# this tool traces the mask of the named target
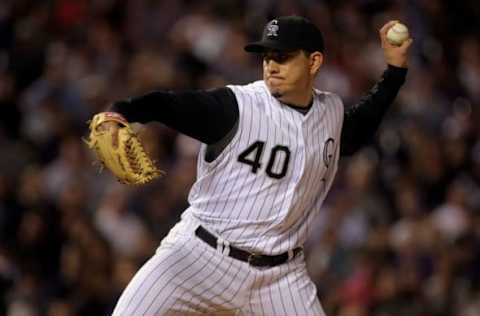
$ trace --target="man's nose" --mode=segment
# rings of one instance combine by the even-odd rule
[[[266,70],[270,73],[277,73],[279,69],[279,65],[272,59],[268,59],[270,60],[266,60]]]

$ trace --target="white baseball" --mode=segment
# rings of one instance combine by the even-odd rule
[[[410,37],[408,29],[404,24],[398,22],[392,26],[388,31],[386,35],[386,38],[390,44],[397,46],[401,46],[403,42],[409,38]]]

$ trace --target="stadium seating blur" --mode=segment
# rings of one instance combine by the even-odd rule
[[[408,25],[414,38],[407,82],[384,120],[375,140],[356,155],[342,159],[335,184],[314,227],[306,248],[309,269],[325,311],[330,316],[480,316],[480,5],[478,0],[355,0],[201,0],[49,0],[0,0],[0,250],[0,316],[38,316],[110,315],[119,295],[137,269],[148,259],[188,204],[188,191],[195,178],[198,143],[156,122],[141,127],[147,149],[167,172],[164,178],[141,188],[119,185],[108,172],[99,173],[92,155],[80,139],[87,135],[86,121],[113,101],[159,89],[203,89],[258,80],[261,76],[260,60],[243,52],[245,42],[258,38],[266,21],[276,16],[295,14],[306,16],[319,26],[326,38],[326,61],[318,77],[317,87],[340,94],[347,107],[355,103],[374,84],[385,68],[377,30],[389,19],[399,19]]]

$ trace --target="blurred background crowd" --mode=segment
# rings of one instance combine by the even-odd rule
[[[243,52],[244,43],[259,37],[265,21],[279,15],[301,14],[311,19],[323,30],[327,45],[326,62],[318,78],[318,87],[341,95],[347,107],[355,103],[380,76],[385,67],[377,31],[388,19],[400,19],[410,27],[414,42],[407,81],[372,144],[354,156],[342,160],[336,181],[307,246],[308,266],[327,316],[480,316],[480,5],[477,0],[230,0],[0,0],[0,266],[0,315],[18,316],[109,315],[121,291],[138,268],[152,253],[186,207],[188,191],[195,178],[198,143],[154,122],[141,130],[147,147],[167,173],[162,179],[144,187],[128,187],[117,183],[107,172],[99,174],[92,156],[80,139],[87,133],[86,121],[113,101],[157,89],[201,89],[256,80],[261,76],[260,60]]]

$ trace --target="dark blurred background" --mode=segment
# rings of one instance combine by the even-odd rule
[[[336,181],[308,243],[308,264],[324,309],[329,316],[480,316],[480,84],[480,3],[476,0],[449,1],[431,0],[380,1],[300,0],[199,1],[189,0],[0,0],[0,266],[0,315],[18,316],[109,315],[122,290],[142,263],[151,255],[186,206],[187,191],[195,179],[197,142],[154,122],[140,131],[147,147],[168,174],[162,179],[144,187],[128,187],[117,183],[108,172],[99,174],[91,154],[81,140],[87,133],[86,121],[113,101],[155,89],[197,89],[244,83],[261,78],[260,60],[243,53],[243,44],[260,36],[263,25],[270,18],[281,15],[300,14],[312,19],[323,31],[327,42],[326,61],[318,78],[318,87],[338,93],[349,107],[378,79],[385,67],[377,31],[388,19],[399,19],[408,25],[415,40],[407,81],[373,143],[353,157],[343,160]]]

